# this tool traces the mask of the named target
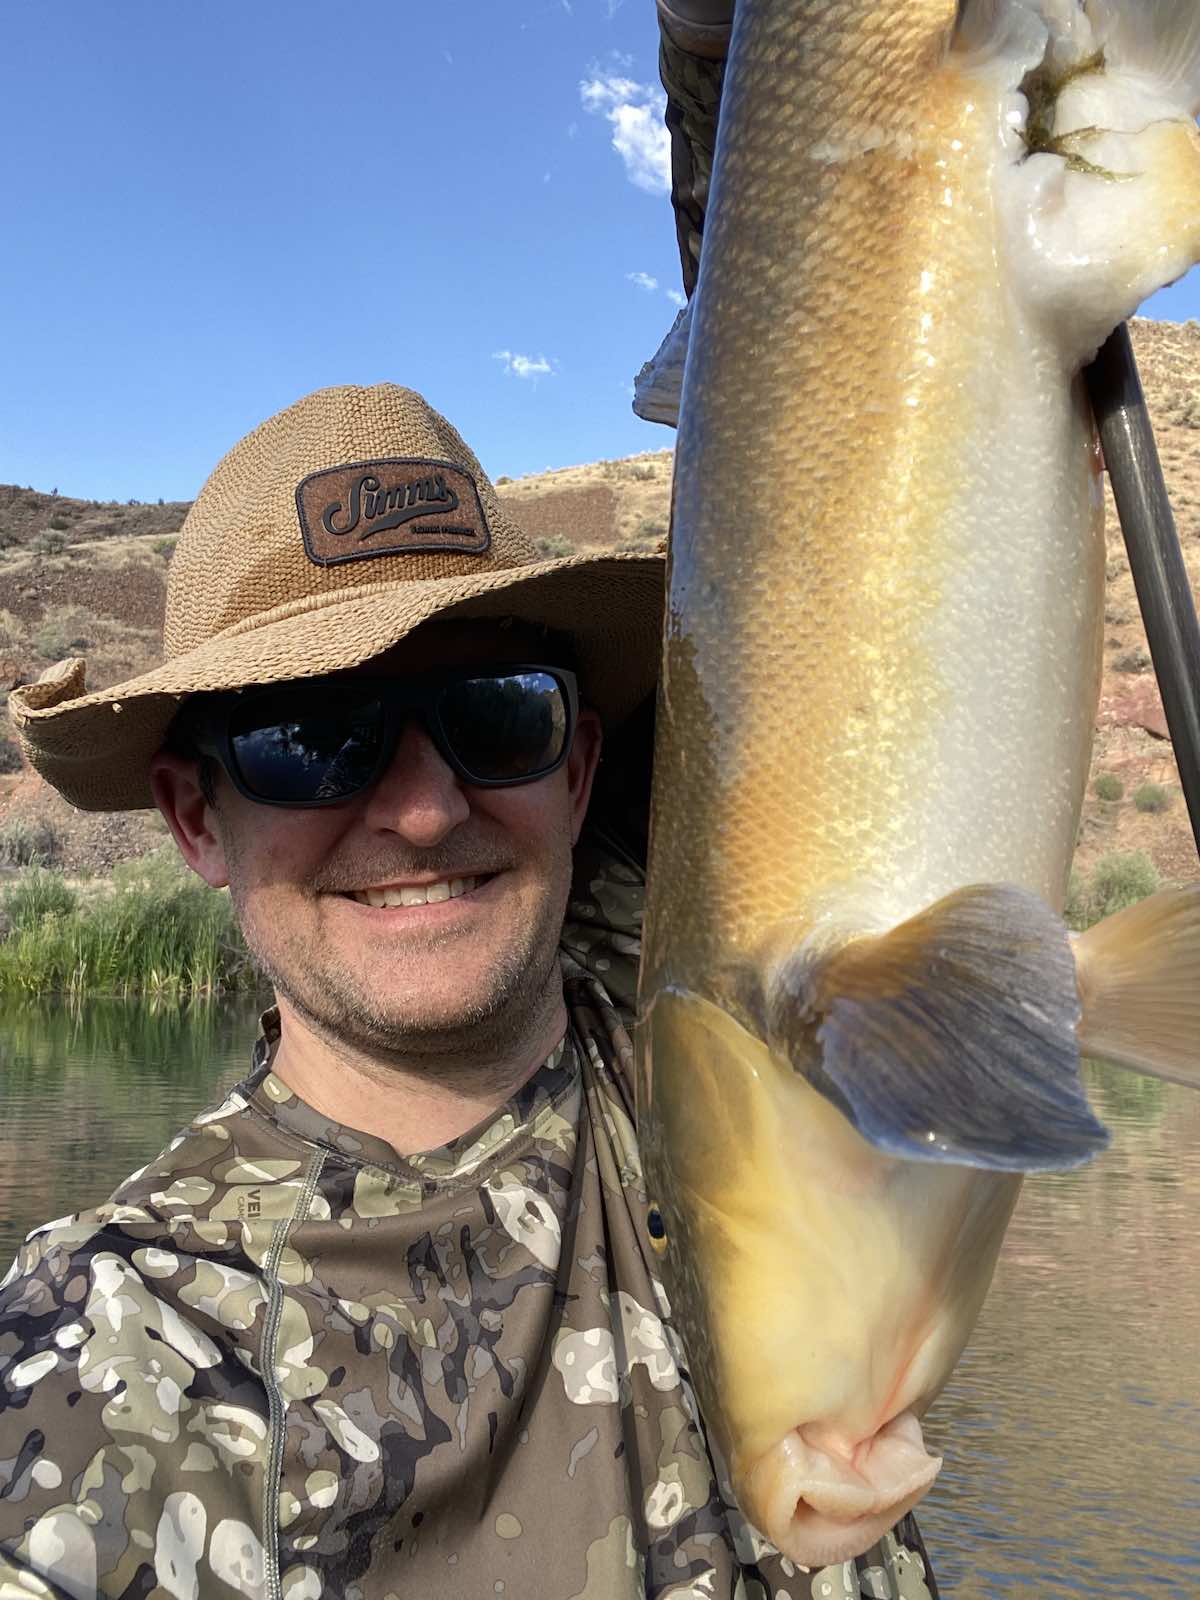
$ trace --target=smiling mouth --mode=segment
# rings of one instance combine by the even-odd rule
[[[410,907],[438,903],[461,897],[490,879],[490,874],[437,881],[426,885],[410,885],[349,891],[347,897],[360,904],[376,908],[393,907]]]

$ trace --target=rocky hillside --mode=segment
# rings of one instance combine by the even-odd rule
[[[0,486],[0,697],[65,654],[85,654],[93,685],[118,681],[156,661],[166,572],[186,503],[116,505],[70,499],[15,486]],[[1144,849],[1166,879],[1189,879],[1200,875],[1124,549],[1110,501],[1105,673],[1090,787],[1080,839],[1078,864],[1085,870],[1110,850]],[[666,449],[623,460],[603,461],[512,480],[500,477],[496,485],[517,518],[547,554],[562,554],[577,546],[652,547],[667,532],[672,454]],[[1134,340],[1194,591],[1200,591],[1200,324],[1134,323]],[[0,832],[26,819],[49,831],[60,860],[71,869],[102,868],[162,837],[157,822],[140,815],[93,817],[75,813],[17,765],[15,748],[0,710]]]

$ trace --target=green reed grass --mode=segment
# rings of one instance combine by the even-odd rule
[[[237,929],[228,896],[205,887],[167,848],[146,858],[114,868],[111,884],[74,890],[58,872],[32,866],[0,891],[0,992],[34,994],[197,995],[257,986],[260,980]]]

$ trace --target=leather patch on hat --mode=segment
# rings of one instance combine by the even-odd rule
[[[393,458],[347,464],[315,472],[301,481],[295,495],[306,553],[314,563],[328,565],[397,553],[439,551],[480,554],[490,548],[491,534],[475,482],[466,470],[449,462],[420,458]]]

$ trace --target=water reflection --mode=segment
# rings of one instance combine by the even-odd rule
[[[947,1461],[920,1518],[945,1593],[959,1600],[995,1600],[999,1597],[1200,1596],[1200,1265],[1193,1245],[1200,1194],[1200,1095],[1100,1065],[1088,1067],[1089,1093],[1114,1134],[1112,1149],[1074,1174],[1028,1180],[1009,1231],[991,1295],[968,1351],[928,1420],[927,1437]]]
[[[64,1001],[0,1001],[0,1274],[29,1227],[103,1200],[122,1179],[150,1159],[194,1113],[246,1072],[261,1001],[240,997],[234,1002],[137,1004],[113,999],[74,1004]]]

